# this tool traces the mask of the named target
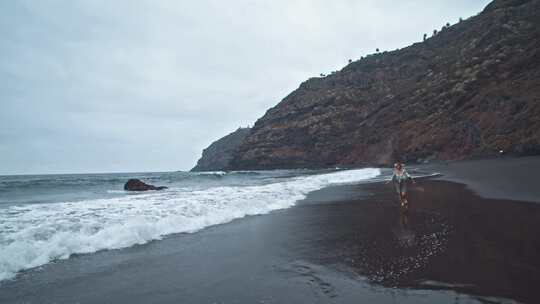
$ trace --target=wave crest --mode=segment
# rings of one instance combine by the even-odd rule
[[[250,215],[264,214],[274,210],[291,207],[299,200],[305,198],[306,194],[329,185],[358,182],[376,177],[381,173],[379,169],[367,168],[356,170],[340,171],[331,173],[290,178],[283,181],[263,185],[241,186],[222,186],[193,191],[177,190],[86,201],[15,206],[0,209],[0,280],[12,278],[20,271],[42,265],[56,259],[65,259],[76,253],[91,253],[99,250],[123,248],[161,238],[166,235],[176,233],[191,233],[212,225],[220,224]]]

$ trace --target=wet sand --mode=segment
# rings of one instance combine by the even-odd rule
[[[120,250],[113,250],[77,256],[22,273],[14,280],[0,283],[0,303],[514,303],[540,303],[540,298],[534,288],[540,283],[540,234],[540,204],[504,199],[484,198],[475,193],[474,183],[460,184],[459,176],[466,180],[467,170],[479,174],[474,162],[470,162],[463,171],[448,169],[444,176],[451,176],[452,182],[440,178],[420,179],[410,190],[410,209],[406,214],[400,210],[391,185],[373,184],[332,187],[312,193],[295,207],[266,215],[250,217],[206,229],[197,233],[172,235],[163,240]],[[509,183],[520,183],[530,201],[540,201],[535,193],[537,184],[529,179],[508,179],[506,175],[499,175]],[[491,193],[488,182],[480,188]],[[512,193],[505,191],[506,198]]]
[[[540,203],[540,182],[535,174],[536,172],[540,172],[540,157],[536,156],[515,158],[505,156],[492,159],[461,161],[439,162],[421,165],[416,167],[422,170],[433,172],[439,172],[443,174],[439,179],[466,184],[468,188],[479,194],[483,197],[527,201]]]
[[[328,215],[318,223],[316,234],[325,236],[325,240],[318,243],[321,255],[314,263],[331,265],[345,273],[349,272],[356,277],[365,277],[371,282],[390,287],[439,290],[448,289],[471,295],[513,299],[528,303],[540,303],[540,297],[534,288],[540,283],[540,235],[540,204],[505,200],[483,199],[461,184],[436,180],[422,180],[412,187],[409,197],[411,206],[408,212],[402,212],[397,206],[397,199],[382,185],[371,185],[364,188],[374,193],[372,197],[363,201],[339,203],[324,211],[327,206],[320,206],[320,212]],[[495,303],[503,300],[490,299]]]

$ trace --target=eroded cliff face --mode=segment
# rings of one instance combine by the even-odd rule
[[[190,171],[217,171],[227,169],[235,151],[243,141],[250,131],[250,128],[240,128],[235,131],[220,139],[214,142],[207,148],[203,150],[202,156],[198,161],[195,167]]]
[[[234,169],[311,168],[320,167],[375,164],[388,164],[398,159],[409,162],[427,159],[458,159],[496,154],[500,150],[517,154],[540,154],[540,0],[508,0],[491,2],[480,14],[446,28],[427,40],[399,50],[372,55],[348,65],[340,71],[326,77],[309,79],[256,122],[251,131],[235,151],[227,168]]]

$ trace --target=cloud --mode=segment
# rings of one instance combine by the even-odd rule
[[[186,170],[192,167],[204,146],[239,127],[251,124],[307,78],[341,68],[349,58],[356,59],[376,49],[391,50],[421,40],[422,34],[480,11],[489,1],[421,1],[402,3],[381,0],[377,1],[246,1],[52,1],[4,1],[0,3],[0,101],[0,174],[30,173]]]

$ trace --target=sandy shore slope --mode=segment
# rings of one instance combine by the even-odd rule
[[[313,193],[295,207],[262,216],[249,217],[206,229],[198,233],[173,235],[163,240],[129,248],[77,256],[22,273],[14,280],[0,283],[0,303],[493,303],[540,303],[540,297],[534,288],[540,284],[540,211],[538,182],[529,177],[530,168],[540,164],[540,158],[523,158],[428,165],[420,169],[442,172],[445,176],[420,180],[410,191],[411,210],[406,214],[400,211],[390,185],[374,184],[331,187]]]

